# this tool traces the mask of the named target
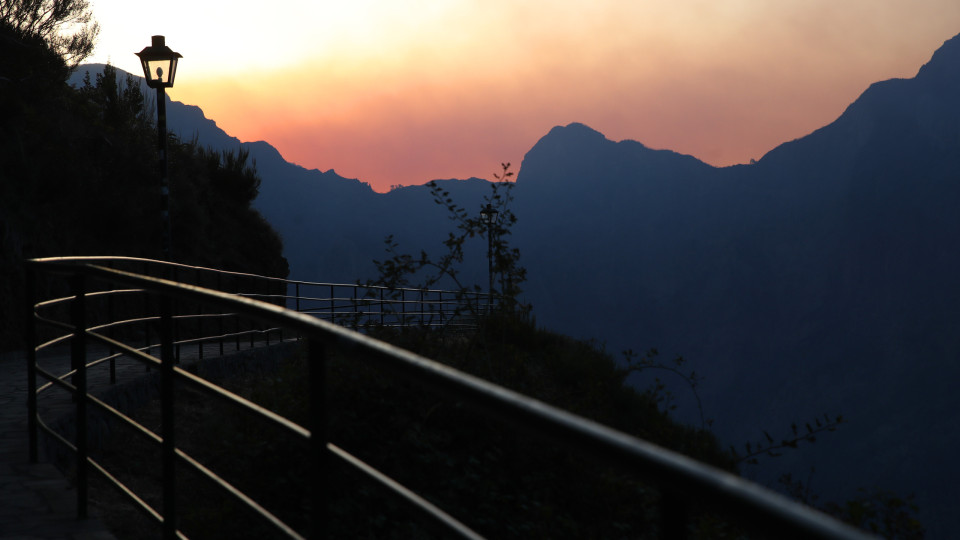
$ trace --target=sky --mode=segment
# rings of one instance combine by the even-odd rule
[[[745,163],[833,121],[874,81],[912,77],[944,41],[960,33],[960,2],[953,0],[413,0],[402,2],[382,0],[286,0],[256,1],[169,0],[150,4],[129,0],[89,0],[102,31],[91,62],[106,62],[137,75],[141,73],[135,53],[150,44],[150,35],[165,34],[167,46],[182,54],[171,99],[198,106],[229,134],[243,141],[266,140],[290,162],[362,180],[382,192],[394,185],[414,185],[441,178],[488,178],[507,161],[518,171],[524,154],[553,127],[579,121],[615,140],[634,139],[649,147],[690,154],[716,167]]]

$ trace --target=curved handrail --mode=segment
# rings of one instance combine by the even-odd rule
[[[475,317],[493,303],[489,294],[476,291],[402,287],[392,288],[376,285],[317,282],[274,277],[135,257],[115,256],[72,256],[33,259],[33,264],[48,265],[81,264],[144,267],[137,273],[166,277],[188,283],[187,276],[192,273],[196,278],[193,283],[244,296],[284,305],[291,309],[356,327],[371,324],[382,326],[405,326],[410,324],[455,327],[473,326],[468,315]],[[37,308],[51,309],[68,304],[72,297],[63,295],[38,303]],[[126,290],[91,291],[88,296],[134,294],[142,291],[134,288]],[[216,277],[216,285],[203,281]],[[235,280],[233,284],[223,283],[226,278]]]
[[[454,294],[461,291],[454,291],[446,289],[403,287],[390,287],[379,285],[369,285],[353,283],[320,282],[265,276],[258,274],[225,270],[174,262],[143,258],[124,256],[62,256],[31,259],[29,263],[42,264],[79,264],[112,263],[135,263],[155,265],[161,267],[180,270],[202,271],[217,274],[257,279],[267,282],[274,282],[292,285],[302,285],[324,287],[350,288],[357,287],[374,290],[434,293],[449,293]],[[480,292],[470,292],[470,294],[485,298],[487,294]]]
[[[28,261],[29,268],[73,277],[75,299],[84,297],[83,279],[93,279],[148,291],[160,297],[163,341],[160,363],[162,383],[171,387],[174,376],[204,387],[205,391],[256,410],[256,406],[175,366],[169,326],[174,317],[170,309],[172,301],[190,302],[255,318],[263,323],[292,331],[306,340],[311,383],[310,394],[314,407],[310,426],[288,426],[318,449],[319,469],[330,456],[344,460],[388,487],[396,483],[325,440],[321,405],[323,388],[319,371],[323,369],[325,344],[336,343],[416,383],[475,405],[481,411],[528,430],[534,430],[587,454],[629,469],[665,490],[664,505],[678,505],[678,509],[664,509],[664,514],[684,516],[687,503],[692,499],[731,513],[752,529],[775,531],[778,537],[840,539],[860,539],[868,536],[829,517],[726,472],[585,419],[342,326],[268,302],[167,279],[109,268],[86,260],[49,259]],[[456,534],[471,538],[480,537],[463,524],[398,484],[393,491]],[[80,313],[72,321],[75,345],[89,339],[120,349],[133,356],[148,356],[153,363],[158,359],[88,328]],[[165,511],[161,518],[167,538],[179,534],[172,525],[171,513]],[[175,447],[164,450],[171,459],[191,460]],[[30,389],[35,388],[36,356],[31,353]],[[172,421],[161,437],[162,444],[172,444]],[[172,399],[162,392],[165,412],[172,419]],[[78,404],[87,400],[83,384],[77,384]],[[84,466],[90,461],[77,444],[78,457]],[[73,366],[84,381],[85,361]],[[164,481],[165,491],[173,492],[173,481]],[[322,496],[314,503],[317,511],[322,512]],[[672,529],[682,535],[683,523]],[[36,413],[35,402],[30,414],[32,423]]]

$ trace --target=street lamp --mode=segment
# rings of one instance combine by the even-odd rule
[[[147,86],[157,89],[159,169],[161,177],[161,210],[163,223],[162,236],[162,243],[163,255],[166,260],[171,260],[172,244],[169,205],[169,186],[167,170],[166,144],[167,140],[165,98],[165,89],[173,86],[177,67],[178,60],[182,55],[173,51],[165,45],[165,39],[163,35],[152,36],[151,46],[145,48],[140,52],[136,54],[140,59]]]
[[[498,214],[498,210],[488,203],[481,211],[481,217],[486,226],[488,242],[488,277],[489,281],[488,288],[488,311],[492,311],[493,303],[493,275],[494,271],[493,264],[493,226],[496,221]]]

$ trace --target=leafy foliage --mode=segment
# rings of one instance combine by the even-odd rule
[[[811,485],[815,470],[811,469],[806,481],[797,480],[790,474],[783,474],[780,479],[780,484],[791,497],[803,503],[816,508],[840,520],[859,528],[887,539],[906,540],[918,540],[924,538],[925,528],[917,517],[919,509],[915,502],[913,494],[902,497],[893,492],[876,487],[857,489],[858,495],[844,502],[821,502],[816,494],[812,492]]]
[[[71,66],[76,66],[92,52],[100,27],[93,19],[88,0],[1,0],[0,5],[0,24],[6,27],[6,31],[11,38],[23,40],[41,40],[54,53]]]
[[[440,257],[431,257],[424,249],[416,256],[399,251],[399,245],[392,235],[385,238],[385,247],[390,258],[374,262],[378,272],[378,278],[365,282],[369,286],[382,286],[394,289],[403,287],[426,288],[443,285],[445,281],[452,284],[462,293],[484,291],[480,285],[468,286],[461,282],[460,275],[465,243],[472,238],[482,238],[488,241],[491,271],[496,287],[489,291],[497,300],[499,309],[508,312],[528,313],[531,307],[517,300],[522,292],[521,285],[526,279],[526,269],[519,264],[520,252],[509,244],[511,229],[517,219],[510,208],[514,184],[508,180],[515,174],[509,170],[511,163],[501,163],[502,171],[493,175],[496,181],[491,183],[491,193],[484,197],[481,210],[474,214],[456,203],[448,192],[434,182],[427,183],[435,202],[447,210],[448,218],[456,224],[456,229],[442,242],[446,250]],[[496,216],[489,220],[483,216],[484,209],[493,209],[488,215]]]
[[[659,352],[654,348],[641,355],[629,349],[623,352],[625,366],[628,372],[639,373],[646,371],[666,371],[679,377],[687,384],[696,400],[700,419],[701,429],[705,429],[711,425],[712,421],[705,418],[701,400],[697,388],[701,380],[695,371],[685,372],[683,368],[685,361],[682,356],[677,356],[673,361],[665,363],[657,359]],[[654,378],[654,383],[644,391],[665,410],[670,412],[677,407],[673,404],[673,394],[668,385],[659,376]]]
[[[870,489],[859,488],[858,496],[843,503],[828,503],[822,506],[823,511],[859,528],[889,539],[916,540],[924,537],[925,529],[916,516],[919,509],[914,502],[914,496],[901,497],[892,492],[875,487]]]
[[[135,80],[118,78],[116,70],[109,65],[92,80],[88,73],[79,89],[66,85],[66,64],[41,40],[20,40],[5,27],[0,29],[0,93],[0,293],[7,301],[0,304],[0,348],[15,346],[20,337],[23,282],[22,259],[33,257],[79,255],[120,255],[160,258],[160,193],[156,129],[150,101]],[[174,257],[175,261],[282,277],[289,272],[279,236],[249,204],[257,195],[260,180],[247,152],[213,152],[169,134],[168,143]]]
[[[331,348],[327,368],[327,431],[330,441],[399,481],[490,538],[658,538],[660,492],[621,469],[588,458],[538,435],[513,428],[507,419],[485,416],[451,396],[436,394],[365,361],[356,351]],[[496,313],[478,335],[455,335],[425,328],[372,330],[374,335],[568,410],[730,470],[734,464],[711,434],[675,423],[648,396],[623,384],[628,373],[609,355],[590,344],[538,329],[532,323],[518,324]],[[178,388],[178,445],[303,533],[310,531],[309,447],[270,423],[248,416],[225,402],[197,396]],[[330,538],[440,538],[423,518],[350,469],[334,463],[329,476]],[[274,373],[248,372],[220,384],[302,425],[309,425],[307,363],[303,355],[294,355]],[[229,505],[217,491],[196,478],[183,487],[182,527],[190,538],[267,538],[264,528],[246,511]],[[119,459],[132,438],[118,432],[109,459]],[[156,403],[152,411],[141,411],[136,417],[146,425],[158,425]],[[717,527],[704,525],[702,538],[711,538]],[[118,505],[105,501],[100,510],[114,512]]]
[[[795,422],[790,425],[791,434],[783,438],[775,439],[767,430],[763,430],[764,440],[744,443],[745,453],[740,455],[734,447],[729,448],[739,463],[756,464],[759,456],[779,457],[784,449],[797,449],[801,442],[813,443],[817,441],[818,434],[835,431],[845,421],[842,415],[831,416],[825,413],[822,418],[815,418],[810,422],[804,422],[802,429]]]
[[[568,397],[576,394],[580,381],[598,379],[597,364],[583,364],[569,372],[554,363],[541,372],[542,364],[524,356],[510,358],[511,350],[501,350],[525,342],[530,322],[526,308],[518,310],[508,309],[482,320],[480,337],[460,342],[467,348],[447,357],[450,351],[432,346],[436,339],[410,339],[415,333],[405,331],[402,346],[433,358],[443,358],[460,368],[504,385],[593,418],[598,411],[580,408],[586,403],[606,402],[607,395],[595,401],[591,397],[582,402]],[[378,284],[390,287],[406,287],[411,285],[411,278],[426,267],[435,271],[427,277],[425,283],[430,286],[443,277],[450,277],[461,290],[465,289],[458,279],[458,264],[463,261],[463,245],[468,238],[485,233],[505,239],[516,218],[508,210],[496,227],[487,228],[482,215],[473,216],[453,201],[449,194],[434,183],[430,187],[436,203],[446,208],[450,217],[457,225],[457,233],[449,233],[446,254],[438,260],[432,259],[423,251],[416,257],[398,252],[398,245],[391,235],[386,241],[389,259],[375,262],[380,273]],[[636,373],[666,373],[679,378],[688,386],[696,401],[700,418],[700,429],[687,428],[685,435],[665,437],[663,433],[644,431],[638,436],[687,453],[695,454],[704,448],[697,445],[686,446],[678,441],[695,442],[698,434],[713,440],[708,428],[712,422],[706,418],[697,389],[702,380],[696,372],[684,370],[685,360],[679,356],[668,362],[661,361],[655,348],[641,354],[628,350],[623,352],[623,361],[617,369],[617,386],[622,386],[629,375]],[[801,424],[791,423],[789,435],[776,438],[763,429],[763,440],[747,442],[742,453],[732,446],[722,458],[713,455],[714,463],[723,463],[732,469],[744,464],[756,464],[761,456],[778,457],[786,450],[799,448],[802,443],[814,443],[821,434],[834,431],[845,421],[842,416],[826,415]],[[916,521],[912,515],[889,515],[903,508],[916,510],[909,504],[899,505],[900,499],[890,496],[869,503],[856,499],[823,510],[858,527],[878,531],[871,523],[895,521],[904,530],[909,530]],[[647,408],[643,422],[647,426],[654,425],[655,410],[665,418],[675,409],[673,392],[663,378],[655,376],[652,384],[640,393]],[[518,264],[519,252],[498,239],[496,248],[500,291],[513,302],[518,291],[509,288],[511,272],[519,271],[520,283],[525,275]],[[703,519],[697,525],[697,530],[707,537],[720,533],[736,536],[722,520]],[[601,420],[631,434],[634,426],[617,423],[632,407],[624,407]],[[566,349],[575,355],[574,363],[586,362],[591,354],[569,343]],[[551,377],[557,373],[577,373],[576,377],[552,382]],[[503,164],[503,174],[494,176],[501,181],[509,177],[509,164]],[[500,201],[495,183],[494,192],[485,202]],[[556,351],[563,348],[539,345],[530,348]],[[882,508],[882,515],[869,513],[863,508]],[[508,183],[507,193],[501,200],[510,202]],[[556,353],[555,362],[562,361],[564,355]],[[797,498],[798,494],[787,487],[788,494]],[[503,372],[503,364],[510,365],[510,372]],[[564,398],[553,392],[565,392]],[[503,362],[505,354],[511,361]]]

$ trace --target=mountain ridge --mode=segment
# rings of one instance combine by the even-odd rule
[[[518,178],[517,238],[528,268],[535,312],[543,324],[582,337],[605,337],[612,351],[651,344],[670,354],[684,354],[708,382],[701,387],[703,402],[727,441],[745,440],[777,424],[839,411],[852,423],[819,444],[756,470],[757,478],[775,483],[778,472],[819,470],[817,485],[832,497],[852,496],[851,487],[882,481],[895,490],[922,492],[919,502],[934,538],[952,529],[941,518],[958,499],[949,481],[933,479],[915,456],[957,472],[949,456],[960,443],[956,435],[935,431],[931,426],[957,421],[958,400],[945,381],[959,377],[960,341],[949,328],[960,323],[960,292],[953,276],[960,272],[960,257],[949,247],[960,230],[960,187],[955,179],[960,165],[960,107],[953,84],[960,67],[959,38],[952,38],[910,79],[893,79],[873,84],[834,122],[772,150],[755,164],[723,168],[648,170],[638,167],[629,151],[606,153],[603,162],[576,147],[558,144],[562,130],[551,130],[550,153],[528,152]],[[585,211],[589,218],[546,221],[550,208],[565,216]],[[621,195],[640,182],[669,188]],[[875,472],[874,477],[843,464],[842,457]],[[573,184],[579,186],[562,194],[544,190]],[[552,293],[572,290],[583,303]]]
[[[952,481],[960,472],[951,456],[960,445],[960,435],[945,427],[960,423],[960,398],[950,385],[960,374],[960,283],[960,256],[952,246],[960,230],[960,183],[960,93],[954,92],[960,70],[960,36],[947,40],[911,79],[892,79],[872,84],[833,122],[799,138],[777,146],[753,164],[716,168],[691,157],[628,140],[616,142],[580,123],[554,127],[525,154],[513,193],[517,222],[511,243],[519,248],[529,276],[525,293],[540,324],[575,337],[600,339],[612,351],[656,347],[668,355],[682,354],[705,379],[700,391],[718,434],[735,445],[768,430],[831,413],[846,415],[850,423],[814,445],[754,469],[751,475],[773,485],[781,471],[806,476],[813,466],[818,472],[814,488],[825,499],[847,499],[856,487],[878,485],[904,494],[915,490],[932,538],[946,535],[958,525],[951,509],[959,503]],[[274,154],[264,162],[258,208],[284,238],[293,278],[330,281],[360,281],[375,272],[371,260],[383,258],[383,238],[391,233],[403,252],[436,254],[451,223],[424,186],[403,187],[381,195],[333,174],[287,166]],[[478,211],[487,185],[481,180],[444,182],[455,201],[472,213]],[[485,283],[485,245],[469,245],[462,278],[468,283]],[[692,421],[690,396],[677,391],[678,414]]]

